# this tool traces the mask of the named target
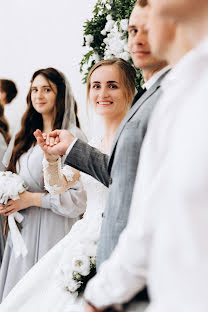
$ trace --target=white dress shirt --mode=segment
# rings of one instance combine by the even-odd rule
[[[207,97],[208,75],[208,37],[199,47],[188,54],[181,60],[168,76],[164,84],[164,94],[154,111],[143,146],[141,153],[129,219],[127,226],[121,235],[117,246],[112,255],[101,267],[97,275],[89,282],[85,292],[85,298],[97,307],[103,308],[116,303],[122,303],[131,299],[138,291],[142,289],[146,282],[150,291],[151,303],[147,312],[203,312],[208,311],[208,297],[207,293],[208,273],[208,104]]]
[[[78,139],[79,138],[75,138],[72,142],[67,149],[65,153],[65,155],[68,155],[72,149],[74,145]]]
[[[143,90],[144,89],[146,88],[146,90],[150,89],[157,80],[166,72],[172,68],[168,65],[156,73],[147,81],[142,85]]]

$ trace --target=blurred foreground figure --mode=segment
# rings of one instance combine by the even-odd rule
[[[152,302],[146,311],[153,312],[178,311],[196,311],[205,312],[208,308],[207,290],[208,268],[208,244],[207,240],[208,230],[208,195],[207,191],[208,177],[208,148],[206,143],[208,134],[208,110],[206,96],[206,87],[208,83],[208,37],[204,28],[207,20],[202,18],[204,9],[207,17],[208,3],[201,0],[201,17],[195,20],[193,7],[189,6],[191,1],[173,1],[180,6],[187,4],[187,10],[193,12],[193,23],[198,21],[198,37],[196,32],[197,22],[195,25],[195,35],[190,36],[191,22],[187,17],[179,24],[180,19],[176,20],[177,15],[161,20],[162,16],[158,16],[153,8],[150,15],[149,28],[150,42],[152,49],[157,56],[165,57],[175,67],[165,80],[162,86],[164,93],[152,116],[143,147],[134,192],[129,220],[127,227],[123,232],[119,240],[119,244],[109,260],[102,265],[96,277],[90,281],[85,292],[85,297],[99,307],[99,303],[95,294],[90,296],[90,290],[92,286],[98,293],[102,292],[103,309],[113,303],[119,303],[134,295],[143,285],[146,276]],[[160,49],[160,34],[166,34],[166,23],[178,25],[175,29],[175,35],[163,37],[162,43],[166,45],[166,49]],[[159,3],[164,1],[154,1],[157,8]],[[97,311],[93,308],[85,311]],[[114,283],[114,288],[108,286]],[[194,49],[189,51],[193,45]]]

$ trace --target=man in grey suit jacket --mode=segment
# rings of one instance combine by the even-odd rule
[[[109,187],[109,195],[104,215],[97,255],[97,267],[110,256],[117,243],[120,234],[126,226],[132,195],[139,158],[141,146],[145,135],[150,115],[161,93],[160,88],[161,82],[167,71],[166,63],[154,58],[151,53],[149,47],[146,30],[144,30],[146,20],[149,8],[136,4],[131,16],[129,26],[129,45],[131,54],[136,67],[142,68],[146,84],[147,91],[139,97],[139,95],[135,95],[138,98],[121,123],[115,136],[110,155],[108,156],[78,139],[74,144],[66,159],[67,164],[92,176],[104,184]]]
[[[65,131],[64,133],[65,137],[62,143],[65,143],[65,148],[61,153],[65,154],[67,149],[71,144],[73,145],[66,159],[65,163],[79,170],[91,175],[109,188],[109,194],[107,204],[105,209],[97,254],[97,266],[109,258],[117,243],[120,235],[127,223],[129,211],[139,158],[141,148],[148,124],[149,118],[154,107],[161,93],[160,88],[161,82],[168,70],[166,62],[156,59],[151,53],[147,36],[146,25],[149,9],[145,0],[138,0],[131,15],[129,25],[129,46],[131,54],[135,67],[142,69],[145,82],[146,91],[141,95],[137,94],[131,108],[121,123],[115,136],[111,151],[110,156],[104,154],[79,139],[75,139],[72,135]],[[147,295],[145,291],[137,297],[143,300],[147,300]]]

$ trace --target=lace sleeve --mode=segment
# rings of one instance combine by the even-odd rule
[[[62,168],[61,167],[61,160],[60,156],[56,161],[51,162],[47,161],[45,157],[44,157],[42,162],[43,166],[44,180],[45,189],[51,194],[59,194],[64,192],[73,186],[79,179],[80,175],[79,171],[67,165]]]

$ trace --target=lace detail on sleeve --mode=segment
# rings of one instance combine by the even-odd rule
[[[79,172],[76,170],[67,165],[63,167],[63,170],[61,167],[61,158],[59,157],[57,161],[49,162],[44,158],[43,157],[42,165],[43,163],[44,181],[45,189],[51,194],[59,194],[64,192],[74,185],[79,179]]]
[[[67,165],[62,168],[64,169],[61,169],[62,172],[68,182],[71,181],[71,182],[73,181],[74,173],[72,170],[73,169],[69,166]]]

